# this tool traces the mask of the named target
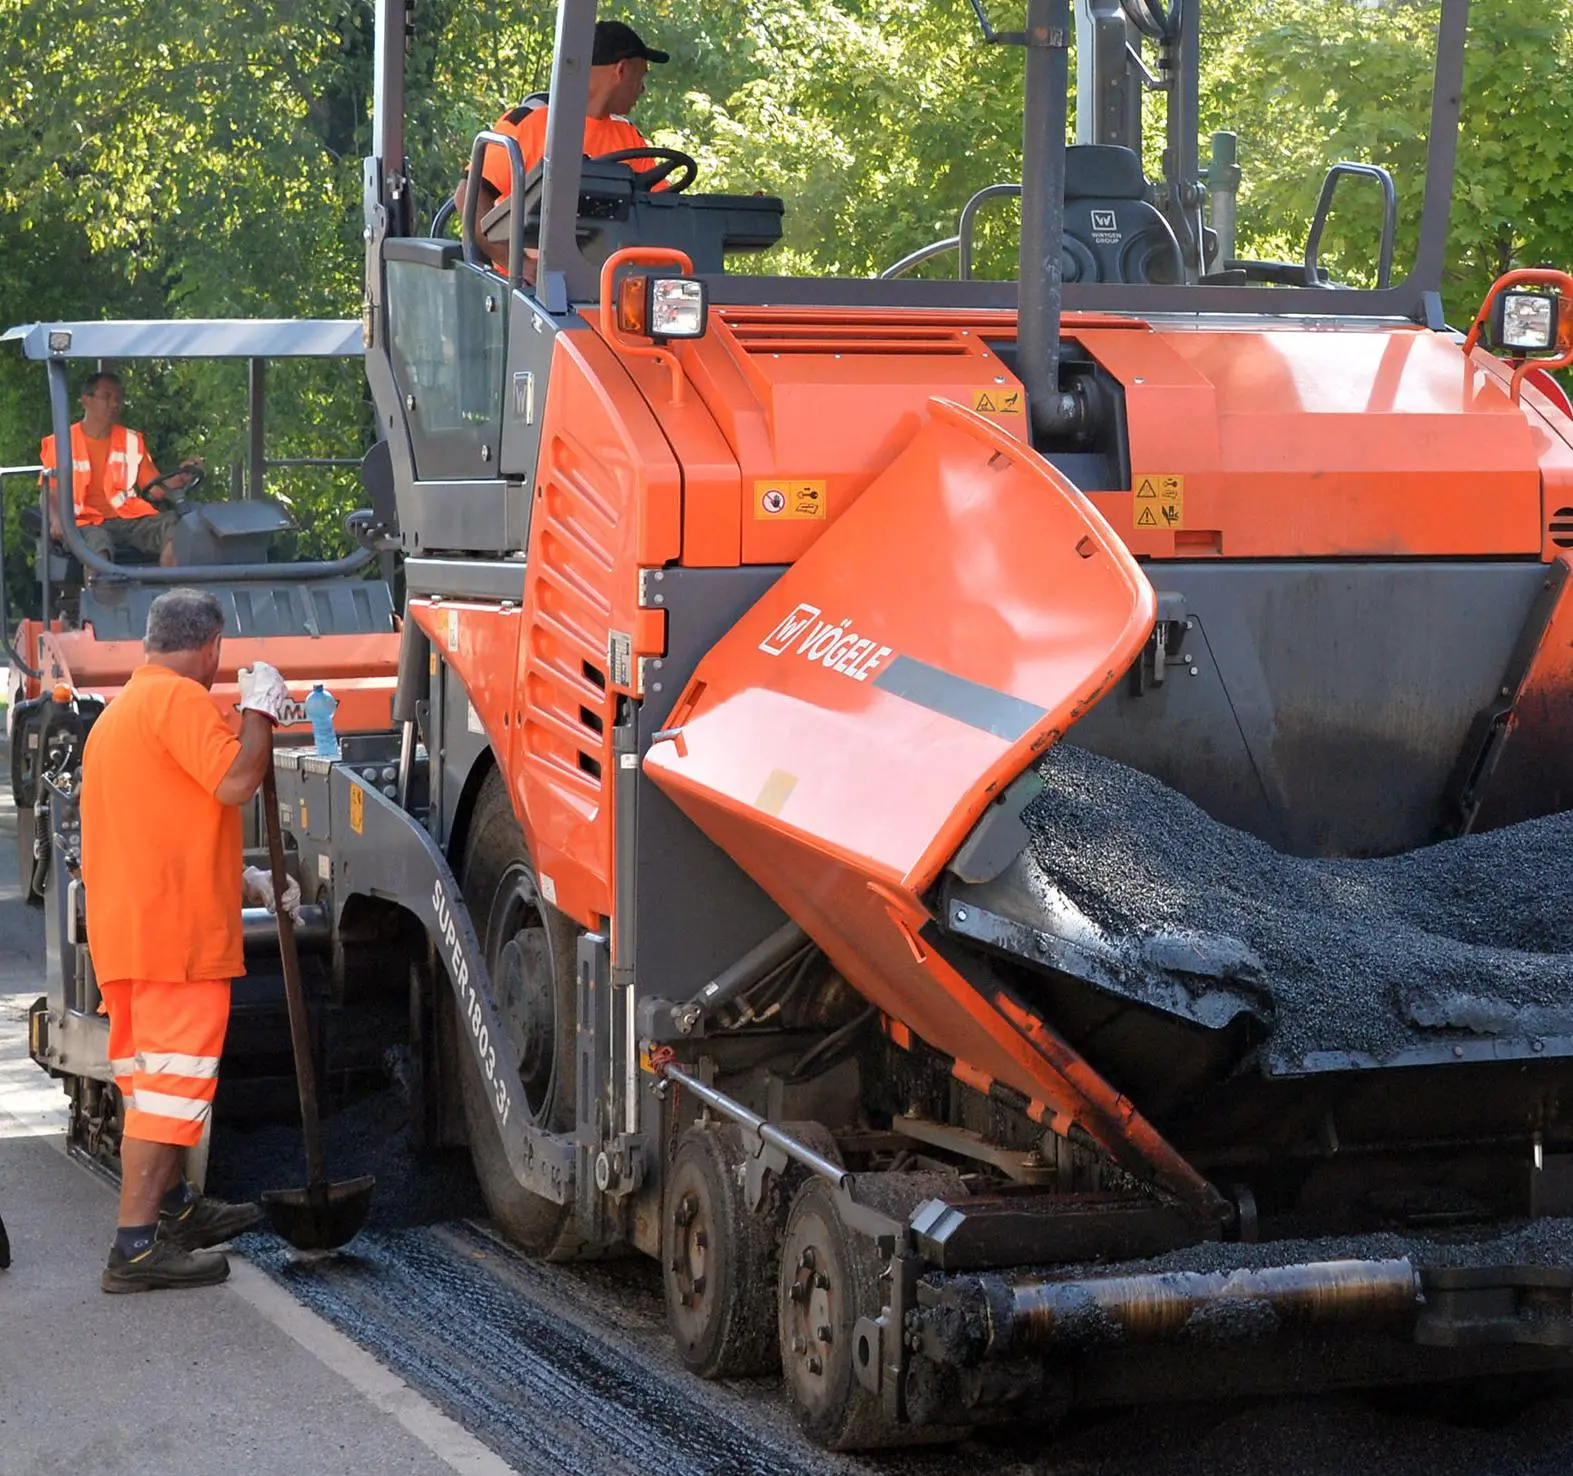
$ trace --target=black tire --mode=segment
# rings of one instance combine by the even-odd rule
[[[682,1136],[666,1176],[662,1226],[662,1266],[669,1325],[682,1363],[697,1376],[713,1379],[764,1375],[779,1369],[779,1347],[775,1313],[778,1250],[782,1216],[776,1186],[768,1183],[758,1209],[748,1209],[741,1176],[746,1156],[737,1127],[725,1124],[714,1127],[692,1127]]]
[[[576,925],[539,896],[535,875],[501,774],[494,770],[482,783],[466,838],[461,884],[502,1012],[520,1050],[521,1078],[518,1104],[535,1126],[555,1134],[570,1131],[575,1121]],[[474,1167],[492,1217],[504,1234],[529,1254],[552,1260],[569,1260],[590,1252],[575,1223],[572,1204],[557,1205],[517,1183],[496,1128],[480,1068],[466,1038],[458,1049],[463,1109]]]
[[[806,1180],[794,1197],[783,1240],[778,1285],[779,1344],[787,1396],[807,1437],[824,1448],[840,1451],[953,1441],[970,1433],[964,1427],[903,1425],[888,1418],[881,1399],[859,1382],[854,1365],[854,1331],[860,1317],[877,1317],[889,1297],[880,1275],[887,1265],[873,1241],[848,1229],[839,1211],[836,1190],[823,1178]],[[870,1180],[876,1194],[858,1199],[901,1219],[932,1193],[932,1179],[922,1175],[877,1174],[859,1176],[858,1185]]]

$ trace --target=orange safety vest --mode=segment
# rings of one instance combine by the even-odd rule
[[[140,433],[119,424],[111,428],[109,453],[105,469],[105,497],[116,515],[129,518],[155,514],[157,509],[136,495],[141,468],[146,455],[144,441]],[[71,450],[73,474],[73,498],[78,525],[103,522],[101,514],[86,501],[91,464],[85,433],[79,420],[71,426]],[[42,440],[40,459],[46,476],[54,474],[57,465],[55,437],[51,434]]]

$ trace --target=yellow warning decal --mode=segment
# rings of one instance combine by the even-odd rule
[[[987,414],[1015,415],[1024,413],[1024,397],[1022,389],[1001,387],[991,390],[979,390],[974,393],[971,407],[976,413]]]
[[[756,519],[775,520],[823,520],[826,516],[827,486],[824,480],[769,479],[754,482],[754,515]]]
[[[303,800],[300,805],[300,826],[303,831],[309,831],[309,818],[307,804]]]
[[[349,802],[349,823],[352,831],[358,835],[363,834],[365,799],[364,791],[356,785],[351,787]]]
[[[1133,515],[1134,527],[1146,530],[1176,530],[1184,528],[1184,476],[1171,474],[1150,474],[1134,478]]]

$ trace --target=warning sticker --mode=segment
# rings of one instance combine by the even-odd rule
[[[826,516],[827,493],[826,484],[823,480],[759,480],[754,483],[755,499],[754,510],[756,518],[774,520],[823,520]]]
[[[1133,515],[1134,527],[1146,530],[1176,530],[1184,528],[1184,476],[1170,474],[1153,474],[1134,478]]]
[[[1024,392],[1019,388],[1000,387],[990,390],[979,390],[974,393],[971,407],[975,413],[987,414],[1016,415],[1024,413]]]
[[[349,823],[353,832],[358,835],[363,834],[364,828],[364,816],[365,798],[364,791],[356,785],[351,787],[349,799]]]

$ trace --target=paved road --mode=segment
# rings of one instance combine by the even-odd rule
[[[833,1471],[943,1476],[987,1469],[997,1476],[1195,1476],[1247,1470],[1270,1476],[1564,1476],[1573,1469],[1573,1399],[1546,1400],[1506,1423],[1476,1427],[1358,1397],[1204,1406],[1105,1416],[1059,1432],[976,1440],[957,1448],[860,1459],[825,1457],[799,1440],[768,1381],[704,1384],[680,1370],[667,1340],[655,1267],[639,1260],[585,1268],[544,1267],[518,1258],[475,1219],[431,1217],[474,1208],[474,1188],[460,1164],[432,1172],[400,1160],[396,1093],[362,1107],[351,1140],[376,1143],[380,1204],[373,1227],[340,1256],[303,1260],[265,1236],[246,1237],[230,1285],[207,1292],[109,1299],[95,1285],[114,1215],[110,1191],[60,1152],[61,1097],[25,1058],[25,1005],[38,992],[38,919],[16,899],[8,832],[0,840],[0,1205],[15,1243],[16,1265],[0,1279],[0,1476],[175,1470],[186,1476],[272,1471],[347,1476],[357,1473],[600,1473],[792,1476]],[[216,1142],[214,1152],[245,1156],[254,1175],[293,1157],[293,1143],[276,1135]]]

